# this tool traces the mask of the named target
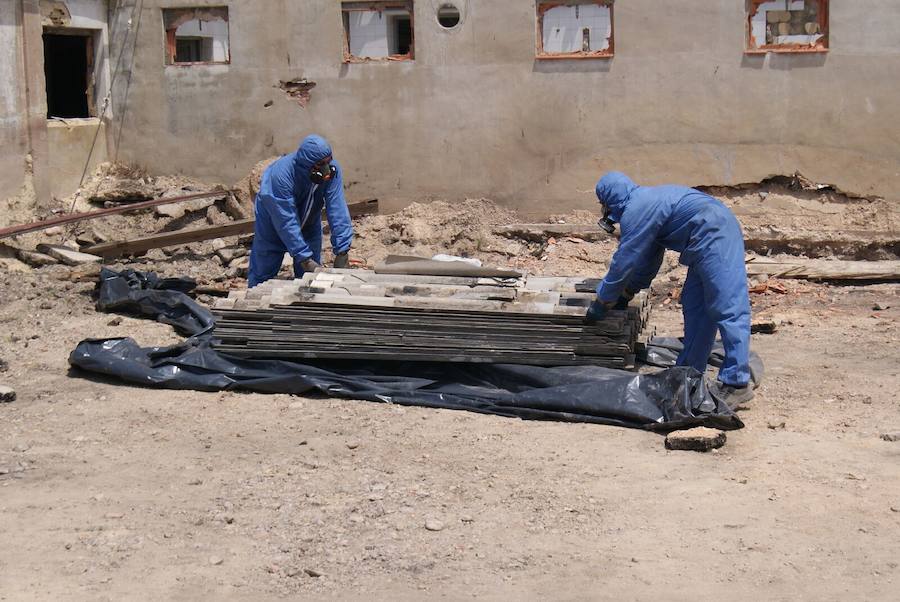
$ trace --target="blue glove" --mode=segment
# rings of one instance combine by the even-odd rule
[[[609,309],[609,305],[602,302],[598,299],[595,299],[588,308],[585,318],[587,322],[595,322],[603,320]]]

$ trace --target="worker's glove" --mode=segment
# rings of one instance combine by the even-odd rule
[[[334,260],[333,267],[340,269],[349,268],[349,258],[348,251],[346,251],[335,255]]]
[[[585,316],[585,320],[589,323],[600,321],[604,319],[610,307],[610,304],[601,302],[599,299],[595,299],[591,304],[588,309]]]
[[[621,310],[625,310],[628,306],[635,295],[635,292],[625,289],[620,296],[612,309]]]
[[[313,258],[309,258],[302,261],[300,265],[304,272],[315,272],[320,266]]]

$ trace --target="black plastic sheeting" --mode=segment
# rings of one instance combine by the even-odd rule
[[[653,337],[645,352],[638,354],[638,361],[649,366],[664,367],[674,366],[678,356],[683,348],[683,340],[673,337]],[[764,375],[764,365],[758,355],[751,351],[749,364],[751,375],[751,385],[755,388],[761,383]],[[714,345],[707,362],[709,365],[717,368],[721,366],[724,360],[724,346],[718,340]]]
[[[465,410],[519,418],[599,423],[660,431],[702,426],[724,429],[742,428],[743,423],[728,407],[709,396],[703,376],[690,367],[669,367],[647,374],[590,366],[541,367],[505,364],[321,361],[302,363],[289,361],[240,359],[220,353],[211,347],[213,314],[184,294],[194,284],[188,279],[163,279],[129,270],[119,273],[104,268],[101,273],[98,309],[138,313],[172,325],[191,337],[181,344],[165,347],[141,347],[131,338],[87,339],[79,343],[68,359],[72,367],[149,387],[209,391],[232,390],[330,396],[399,404]],[[669,347],[650,348],[649,360],[665,364],[673,351]]]
[[[151,317],[157,321],[171,325],[181,334],[191,336],[198,335],[209,330],[214,324],[214,319],[210,311],[185,294],[195,288],[196,283],[193,279],[184,277],[174,278],[160,278],[154,273],[145,273],[127,269],[121,272],[116,272],[107,268],[101,268],[97,309],[101,311],[135,314]]]

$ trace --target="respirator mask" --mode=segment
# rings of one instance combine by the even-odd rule
[[[609,208],[604,204],[602,204],[603,209],[602,216],[598,222],[598,226],[602,229],[609,234],[613,234],[615,230],[615,223],[609,215]]]
[[[320,185],[332,179],[336,174],[336,167],[331,162],[333,157],[329,156],[313,165],[310,172],[310,178],[313,183]]]

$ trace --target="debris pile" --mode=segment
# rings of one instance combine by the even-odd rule
[[[352,253],[365,259],[369,265],[375,265],[389,255],[410,255],[431,257],[437,254],[448,254],[463,257],[476,257],[495,265],[504,265],[533,274],[560,273],[595,277],[614,252],[616,241],[608,237],[587,240],[574,236],[557,236],[554,228],[542,228],[533,223],[526,233],[509,229],[521,221],[520,215],[487,199],[469,199],[461,202],[433,201],[429,203],[414,203],[396,213],[365,218],[357,226]],[[571,224],[596,224],[596,216],[584,211],[579,211],[567,216],[552,216],[553,225],[559,230],[560,222]],[[580,225],[576,231],[586,231]]]

